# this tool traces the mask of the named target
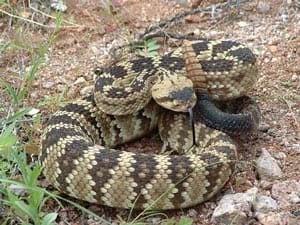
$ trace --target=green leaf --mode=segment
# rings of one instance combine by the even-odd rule
[[[5,124],[8,124],[12,122],[15,122],[16,120],[21,118],[29,112],[31,110],[28,108],[24,108],[26,109],[22,109],[18,112],[6,119]],[[1,127],[1,122],[0,124],[0,129]]]
[[[175,220],[172,218],[171,218],[167,220],[165,224],[164,222],[164,225],[174,225],[175,224]]]
[[[158,50],[160,47],[161,46],[156,44],[154,45],[148,45],[148,50],[151,51]]]
[[[37,210],[38,210],[38,209],[42,202],[44,198],[44,192],[43,192],[39,190],[30,190],[31,194],[28,198],[28,202],[31,206]]]
[[[8,148],[9,148],[14,145],[17,141],[17,137],[13,135],[10,135],[4,138],[0,137],[0,152]]]
[[[149,52],[147,55],[147,57],[153,57],[158,55],[158,53],[156,52]]]
[[[4,81],[1,80],[8,92],[12,98],[15,105],[19,104],[18,103],[18,99],[17,94],[15,90],[8,82]]]
[[[158,44],[157,43],[155,40],[151,40],[148,42],[147,43],[146,45],[148,49],[150,51],[156,50],[160,48],[160,45]]]
[[[0,134],[0,139],[4,138],[2,139],[4,139],[12,134],[13,131],[15,127],[14,124],[10,124],[9,126],[5,128],[4,132]]]
[[[49,225],[54,224],[55,221],[58,215],[57,213],[50,213],[46,215],[43,219],[41,225]]]
[[[193,221],[191,218],[184,217],[179,220],[181,221],[178,221],[177,225],[192,225]]]
[[[1,135],[0,133],[0,151],[5,150],[7,148],[9,148],[14,145],[17,141],[17,137],[14,135],[12,133],[15,127],[14,124],[10,124],[4,131]]]
[[[16,201],[15,204],[18,208],[31,218],[32,220],[36,220],[38,219],[38,215],[36,211],[31,207],[22,201],[18,200],[20,201]]]
[[[31,168],[29,172],[28,170],[29,179],[27,185],[30,185],[28,186],[34,187],[38,185],[36,185],[39,175],[41,174],[42,168],[39,166],[35,166],[31,171]]]
[[[146,57],[146,56],[145,52],[141,50],[138,50],[136,51],[138,55]]]

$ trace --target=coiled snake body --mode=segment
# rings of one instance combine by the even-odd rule
[[[227,134],[207,126],[203,122],[208,121],[215,127],[226,130],[221,123],[231,117],[230,113],[214,125],[212,120],[219,116],[214,107],[203,116],[200,109],[204,108],[206,104],[197,90],[206,90],[211,99],[219,101],[235,99],[246,94],[256,81],[257,74],[254,56],[249,49],[238,43],[230,41],[202,41],[195,43],[185,43],[183,47],[162,57],[146,58],[123,62],[99,72],[94,94],[67,105],[54,114],[48,122],[42,137],[40,161],[44,168],[44,173],[49,182],[61,191],[76,198],[113,207],[132,208],[171,209],[189,207],[211,198],[226,182],[230,177],[236,156],[236,144]],[[157,128],[164,145],[178,153],[167,155],[144,154],[115,150],[117,146],[144,136]],[[190,107],[194,107],[195,117],[195,132],[196,145],[194,145],[189,117],[185,110]],[[224,125],[237,130],[234,121]],[[254,112],[248,119],[257,116]],[[233,115],[243,117],[243,114]],[[251,124],[251,129],[256,126]]]

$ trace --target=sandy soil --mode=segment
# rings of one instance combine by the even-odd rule
[[[241,161],[250,162],[258,156],[262,148],[266,149],[279,161],[284,174],[284,179],[294,179],[299,180],[300,174],[300,44],[300,26],[299,1],[287,0],[275,0],[270,3],[266,1],[254,1],[211,13],[189,16],[169,28],[169,32],[178,32],[182,34],[194,32],[203,37],[219,39],[230,39],[245,43],[257,56],[257,61],[259,69],[259,79],[251,95],[257,100],[261,108],[263,118],[261,129],[258,133],[242,140],[243,144],[239,156]],[[63,103],[84,95],[93,89],[93,72],[96,67],[103,67],[128,56],[125,52],[120,58],[112,58],[108,53],[111,48],[123,44],[142,33],[145,28],[180,12],[191,10],[191,3],[197,5],[197,1],[182,1],[152,0],[140,1],[134,0],[114,1],[118,5],[110,12],[95,0],[83,1],[72,0],[66,3],[68,7],[67,11],[62,14],[63,18],[69,21],[73,20],[76,25],[66,24],[57,32],[57,39],[46,54],[46,59],[42,67],[38,70],[36,80],[24,104],[40,109],[44,119],[57,109]],[[257,176],[252,165],[244,163],[224,188],[223,192],[208,202],[190,209],[167,212],[168,217],[174,216],[178,218],[183,215],[194,218],[194,224],[210,224],[210,218],[213,210],[224,192],[230,189],[236,192],[244,191],[258,184]],[[9,17],[0,17],[1,42],[12,40],[18,43],[29,42],[33,50],[37,48],[36,43],[49,40],[53,28],[45,28],[24,22],[10,23]],[[1,56],[0,69],[1,76],[17,88],[20,83],[19,71],[31,65],[31,58],[27,51],[17,49]],[[102,224],[85,215],[72,206],[66,205],[65,209],[59,209],[59,224]],[[126,220],[129,211],[99,206],[80,202],[84,206],[111,221],[118,222],[117,215]],[[132,145],[140,148],[155,148],[161,145],[147,139]],[[161,53],[168,51],[181,42],[170,40],[167,44],[163,41]],[[53,27],[55,21],[46,17],[36,17],[37,21]],[[38,127],[33,142],[37,145],[41,127]],[[49,210],[57,209],[55,202],[49,201]],[[24,29],[23,36],[18,35],[18,29],[21,25]],[[8,98],[4,96],[4,92],[0,90],[3,95],[1,104],[5,104]],[[201,1],[200,6],[206,6],[213,3],[205,1]],[[39,6],[41,10],[49,9]],[[285,210],[296,210],[293,207]]]

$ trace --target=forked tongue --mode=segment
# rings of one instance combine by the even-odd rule
[[[192,139],[193,143],[191,147],[196,146],[197,146],[196,141],[195,126],[195,121],[193,115],[193,110],[190,106],[190,108],[188,108],[189,117],[192,130]]]

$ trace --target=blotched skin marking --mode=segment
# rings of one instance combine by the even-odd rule
[[[111,207],[132,208],[149,208],[162,210],[189,207],[207,200],[222,188],[231,175],[236,155],[236,145],[228,135],[208,127],[201,122],[200,117],[195,112],[195,136],[196,144],[194,146],[189,117],[185,109],[192,106],[197,113],[199,104],[194,98],[193,89],[205,88],[213,99],[230,99],[241,95],[248,91],[256,79],[255,57],[247,48],[235,42],[213,41],[202,41],[197,43],[186,43],[184,47],[162,57],[148,58],[122,62],[101,72],[95,86],[95,94],[67,105],[51,118],[42,136],[40,161],[44,168],[44,173],[48,181],[61,191],[69,195],[89,202],[103,204]],[[141,154],[115,150],[121,144],[135,140],[157,129],[165,147],[173,150],[172,155],[161,155]],[[159,90],[165,87],[158,85],[168,83],[168,91],[163,94]],[[178,108],[182,102],[187,104],[182,108]],[[181,82],[183,86],[177,84]]]
[[[89,115],[88,111],[95,111],[96,106],[92,98],[72,103],[82,110],[78,113],[83,116],[77,116],[72,120],[74,125],[65,123],[63,115],[67,118],[67,114],[59,113],[51,119],[42,139],[41,153],[40,160],[45,168],[44,173],[49,181],[57,188],[71,196],[91,202],[116,207],[128,208],[132,207],[139,208],[151,207],[155,209],[168,209],[189,207],[205,200],[219,190],[229,178],[231,171],[231,164],[227,161],[234,160],[236,147],[229,137],[221,142],[212,141],[223,133],[207,127],[199,122],[196,123],[197,137],[203,139],[199,147],[187,148],[185,143],[191,143],[191,135],[188,115],[184,113],[178,113],[162,110],[156,103],[152,102],[141,112],[132,115],[131,120],[145,120],[147,127],[143,127],[145,134],[156,128],[160,122],[160,130],[168,129],[167,133],[162,136],[162,140],[169,145],[174,145],[173,138],[175,133],[176,148],[186,155],[151,155],[139,154],[114,150],[95,144],[92,138],[85,134],[86,129],[101,129],[101,134],[105,133],[103,127],[110,130],[110,126],[116,126],[112,121],[121,121],[119,117],[110,117],[105,127],[102,120],[102,126],[97,123],[84,127],[85,116]],[[129,134],[125,132],[119,132],[119,142],[128,141]],[[181,126],[180,135],[176,135],[178,128],[172,125],[172,120]],[[132,129],[132,139],[136,139],[137,131]],[[167,125],[160,121],[157,118],[167,121]],[[111,143],[103,138],[102,143]],[[78,107],[83,104],[88,107]],[[222,149],[217,151],[217,147]]]
[[[142,58],[130,61],[124,61],[99,72],[95,85],[95,97],[98,107],[104,112],[113,115],[127,115],[138,111],[148,104],[153,95],[151,91],[152,87],[159,82],[170,79],[170,76],[187,76],[192,82],[194,88],[205,88],[213,100],[224,100],[233,99],[246,94],[253,86],[257,79],[257,74],[256,59],[252,52],[242,44],[236,42],[230,41],[205,40],[194,42],[185,41],[182,47],[164,56],[159,56],[151,58]],[[170,105],[161,101],[156,102],[164,108],[167,104],[167,109],[170,109]],[[174,104],[173,110],[178,112],[178,104]],[[170,99],[165,96],[164,100],[168,101]],[[186,82],[182,82],[183,89]],[[163,99],[162,95],[158,99]]]

